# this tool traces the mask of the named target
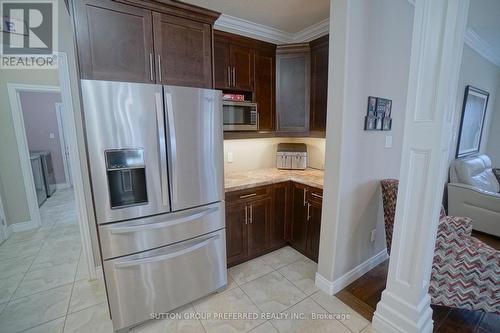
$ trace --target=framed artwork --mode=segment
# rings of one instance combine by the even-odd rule
[[[368,131],[390,131],[392,127],[392,120],[391,116],[392,112],[392,100],[379,97],[369,96],[368,101],[367,114],[365,118],[365,125],[364,129]]]
[[[480,89],[468,85],[465,90],[462,112],[459,130],[458,142],[456,156],[458,158],[478,153],[480,150],[482,135],[489,96],[489,93]]]

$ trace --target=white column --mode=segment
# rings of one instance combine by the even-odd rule
[[[463,46],[463,38],[467,21],[469,0],[416,0],[415,10],[409,83],[406,110],[406,117],[398,198],[387,284],[373,318],[373,326],[377,332],[432,332],[433,324],[428,291],[439,213],[448,165],[448,159],[452,136],[452,127]]]

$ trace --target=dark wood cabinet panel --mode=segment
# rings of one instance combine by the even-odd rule
[[[230,87],[231,66],[230,62],[230,58],[229,43],[226,41],[219,38],[214,38],[214,73],[215,89],[229,89]]]
[[[228,205],[226,208],[226,242],[227,264],[229,265],[244,260],[248,254],[247,248],[248,244],[247,239],[248,239],[247,230],[247,209],[246,205]]]
[[[307,189],[305,186],[298,184],[294,183],[293,188],[293,195],[292,202],[293,212],[291,222],[291,239],[290,241],[292,246],[302,252],[305,252],[306,248],[307,235],[306,212],[307,203],[305,198]]]
[[[205,88],[212,88],[212,67],[211,26],[206,23],[194,21],[165,14],[157,13],[153,13],[155,53],[156,59],[156,79],[157,83],[173,85],[187,86]]]
[[[271,222],[271,247],[278,247],[284,245],[286,241],[290,239],[290,234],[289,230],[286,230],[287,226],[286,222],[290,217],[289,209],[290,191],[290,183],[287,182],[273,185],[273,208]]]
[[[248,47],[232,44],[230,46],[230,54],[232,69],[232,88],[238,90],[253,91],[254,73],[254,50]]]
[[[149,83],[154,81],[152,18],[151,11],[106,0],[74,1],[75,9],[76,36],[80,68],[81,78],[86,79],[144,82]]]
[[[274,131],[275,105],[275,53],[261,50],[257,50],[255,53],[255,101],[258,106],[258,127],[259,131]]]
[[[255,256],[265,252],[269,248],[270,232],[271,204],[271,198],[255,201],[248,205],[249,214],[248,235],[248,254],[251,256]]]
[[[311,42],[311,69],[310,112],[310,130],[315,131],[326,131],[327,100],[328,88],[328,56],[329,52],[328,35]]]
[[[319,251],[320,235],[321,221],[322,205],[316,202],[312,201],[308,203],[307,228],[307,233],[306,252],[311,259],[317,262],[318,260]]]
[[[309,131],[310,109],[310,51],[309,44],[294,44],[292,45],[278,46],[276,58],[276,126],[277,132],[288,133],[306,133]]]

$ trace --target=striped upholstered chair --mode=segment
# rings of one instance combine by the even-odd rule
[[[438,229],[429,292],[433,304],[470,310],[480,310],[500,314],[500,252],[471,236],[472,228],[472,221],[468,218],[447,216],[442,208]],[[398,180],[393,179],[381,180],[382,189],[387,248],[390,255],[398,187]]]

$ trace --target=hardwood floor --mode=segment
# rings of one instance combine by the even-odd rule
[[[493,314],[480,311],[471,311],[432,305],[433,310],[434,332],[439,333],[463,333],[467,332],[476,333],[500,333],[500,315]],[[385,287],[389,261],[387,260],[364,275],[339,292],[335,296],[351,307],[368,320],[371,321],[378,302]],[[496,237],[474,231],[472,236],[476,237],[496,249],[500,250],[500,239]]]

